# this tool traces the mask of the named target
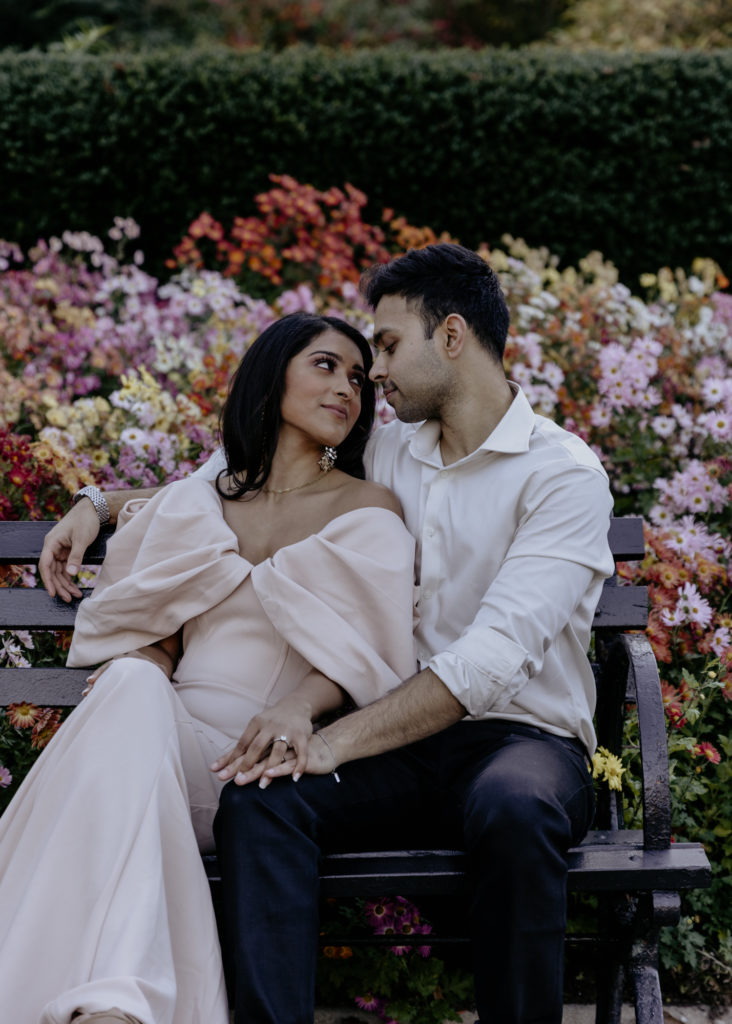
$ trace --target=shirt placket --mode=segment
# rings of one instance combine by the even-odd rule
[[[420,616],[422,629],[419,629],[418,656],[421,663],[428,661],[435,652],[428,649],[423,638],[434,634],[434,629],[439,612],[438,594],[441,581],[443,524],[450,473],[450,469],[444,468],[434,473],[428,487],[421,533]]]

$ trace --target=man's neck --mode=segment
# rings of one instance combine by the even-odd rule
[[[452,407],[444,411],[440,423],[441,430],[440,449],[443,462],[446,466],[454,463],[476,451],[490,435],[505,415],[513,401],[514,395],[504,376],[489,379],[481,389],[479,394],[472,391],[464,396]]]

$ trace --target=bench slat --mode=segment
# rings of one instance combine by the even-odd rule
[[[6,629],[72,629],[80,600],[76,599],[67,604],[58,598],[51,598],[43,588],[0,588],[0,621]],[[85,589],[84,594],[88,595],[91,591]]]
[[[45,536],[54,525],[56,521],[33,521],[3,522],[0,534],[0,564],[37,564],[40,556]],[[114,531],[114,527],[102,527],[99,536],[84,554],[84,564],[100,564],[104,556],[107,539]]]
[[[568,855],[568,888],[573,891],[631,892],[672,891],[709,886],[711,881],[709,863],[702,847],[695,843],[678,843],[665,850],[643,850],[643,832],[638,830],[615,832],[591,831],[579,846],[572,848]],[[409,850],[335,854],[321,858],[321,895],[328,897],[378,896],[390,894],[413,895],[422,894],[445,895],[459,892],[465,885],[465,853],[454,850]],[[215,855],[204,856],[204,865],[210,882],[219,883],[220,875]]]
[[[73,669],[61,667],[45,667],[41,668],[0,668],[0,691],[3,705],[28,701],[39,705],[55,707],[73,707],[79,703],[89,674],[89,668]]]
[[[0,564],[37,564],[42,548],[44,537],[55,521],[22,521],[20,522],[5,522],[0,533]],[[630,561],[644,558],[643,521],[641,517],[611,517],[608,537],[615,561]],[[107,538],[113,533],[113,528],[107,526],[101,530],[100,536],[87,551],[84,557],[85,564],[98,564],[102,561]]]
[[[49,629],[72,628],[79,600],[67,604],[57,598],[50,598],[45,590],[39,588],[0,588],[0,620],[7,629]],[[608,586],[603,588],[594,619],[594,628],[605,629],[644,629],[647,623],[648,609],[648,596],[646,587]],[[85,589],[84,594],[88,595],[91,591]]]

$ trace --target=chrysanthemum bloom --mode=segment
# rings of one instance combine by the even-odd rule
[[[615,790],[621,790],[622,784],[622,776],[624,769],[619,758],[612,754],[608,754],[606,758],[605,769],[605,774],[604,776],[609,788]]]
[[[369,991],[365,996],[356,996],[354,1001],[362,1009],[368,1012],[378,1012],[382,1006],[382,1002]]]
[[[393,919],[392,916],[392,908],[384,901],[367,901],[365,905],[365,914],[367,922],[373,927],[387,923],[391,924]]]
[[[711,763],[716,764],[720,763],[721,756],[717,749],[708,741],[704,741],[694,746],[692,752],[696,756],[703,756]]]
[[[40,713],[40,709],[32,703],[14,703],[7,706],[7,712],[8,718],[11,724],[17,728],[25,728],[33,726],[37,719]]]
[[[48,744],[60,725],[60,712],[58,709],[44,708],[33,726],[31,740],[31,746],[35,749],[41,750]]]

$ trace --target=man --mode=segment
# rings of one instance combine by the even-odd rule
[[[594,748],[594,683],[586,655],[592,619],[603,580],[614,569],[606,538],[611,502],[606,476],[594,454],[577,438],[533,413],[520,389],[507,381],[501,364],[509,317],[496,276],[478,255],[459,246],[439,243],[374,268],[364,278],[364,292],[375,312],[376,360],[372,372],[399,418],[374,433],[367,451],[367,475],[396,491],[417,544],[420,619],[416,632],[420,671],[383,699],[331,723],[310,737],[306,774],[265,786],[249,785],[251,764],[235,749],[216,824],[217,846],[226,891],[226,941],[235,977],[236,1024],[305,1024],[312,1021],[318,933],[317,910],[318,861],[321,850],[389,847],[429,840],[429,834],[467,849],[472,879],[470,911],[477,1005],[483,1024],[561,1021],[563,945],[566,910],[566,849],[580,840],[592,821],[593,801],[588,756]],[[286,760],[271,776],[291,774],[293,764]]]

